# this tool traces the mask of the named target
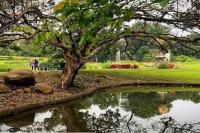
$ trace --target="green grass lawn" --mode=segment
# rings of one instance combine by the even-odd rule
[[[117,62],[97,63],[87,63],[85,67],[80,72],[81,74],[85,74],[106,75],[115,76],[125,78],[137,79],[146,80],[152,80],[152,81],[156,80],[161,80],[177,82],[198,83],[200,83],[200,63],[198,62],[177,62],[175,63],[177,68],[175,69],[159,69],[155,66],[150,67],[146,67],[146,64],[148,64],[148,63],[141,63],[130,61],[120,61],[122,62]],[[30,69],[29,62],[34,57],[30,57],[10,56],[0,56],[0,72],[5,72],[9,70],[18,69]],[[115,63],[118,64],[135,64],[139,65],[139,69],[119,69],[117,70],[109,69],[110,65]],[[40,61],[38,62],[43,62],[47,61],[48,58],[42,57],[38,57],[36,58]],[[153,63],[149,63],[151,66]]]
[[[123,78],[134,79],[138,79],[152,81],[157,81],[161,80],[168,81],[179,82],[196,83],[200,83],[200,70],[194,70],[176,69],[142,69],[130,70],[126,69],[128,70],[81,70],[80,74],[81,73],[85,74],[84,73],[96,75],[107,75],[119,77]]]
[[[98,63],[91,63],[91,62],[86,64],[84,68],[90,70],[104,69],[108,69],[109,68],[111,64],[136,64],[138,65],[140,69],[157,69],[157,65],[156,67],[155,63],[151,62],[143,62],[127,61],[122,61],[118,62],[114,62]],[[200,62],[173,62],[176,66],[177,69],[192,70],[200,70]]]
[[[148,63],[128,62],[121,62],[123,63],[130,63],[139,65],[139,69],[120,69],[116,70],[112,69],[101,69],[105,67],[100,66],[103,64],[90,63],[86,64],[90,67],[86,67],[86,70],[82,70],[81,73],[89,73],[97,75],[108,75],[121,77],[126,78],[138,79],[145,80],[152,80],[152,81],[156,80],[161,80],[177,82],[197,83],[200,83],[200,62],[174,62],[175,66],[176,64],[176,69],[158,69],[157,66],[151,64],[154,64],[149,62],[149,66],[153,65],[151,66],[153,67],[146,67],[148,64]],[[102,65],[105,66],[105,63]],[[119,63],[121,63],[120,62],[116,62]],[[100,67],[95,67],[98,66]]]
[[[122,87],[112,90],[113,89],[107,90],[107,92],[118,93],[120,92],[121,93],[139,92],[149,93],[150,92],[175,92],[173,91],[178,92],[184,92],[193,91],[200,92],[200,88],[192,87],[170,87],[164,86],[166,87],[158,86],[160,87],[150,86],[138,86],[136,87],[131,86],[127,87]]]
[[[47,58],[43,57],[30,57],[14,56],[0,56],[0,72],[5,72],[16,69],[30,69],[30,60],[34,58],[37,58],[41,64],[42,61],[43,62],[47,61]]]
[[[105,63],[103,64],[90,63],[86,64],[90,67],[86,67],[86,70],[82,70],[81,73],[88,73],[98,75],[106,75],[115,76],[119,77],[136,79],[147,80],[153,80],[151,81],[157,80],[161,80],[177,82],[197,83],[200,83],[200,63],[198,62],[175,62],[174,64],[176,65],[176,69],[159,69],[155,66],[154,65],[151,67],[146,67],[147,64],[148,66],[148,63],[144,63],[132,62],[133,63],[131,64],[135,64],[139,65],[139,69],[120,69],[116,70],[112,69],[101,69],[105,67],[100,66],[102,65],[105,66]],[[149,63],[149,66],[150,66],[154,63]],[[121,62],[123,63],[128,63],[126,62]],[[119,63],[121,63],[120,62],[116,62]],[[127,62],[130,63],[131,63],[131,62]]]

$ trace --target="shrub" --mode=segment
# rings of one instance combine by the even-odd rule
[[[102,66],[98,63],[90,63],[86,64],[86,69],[92,70],[101,69],[102,69]]]
[[[158,65],[158,69],[174,69],[175,68],[175,64],[171,63],[167,64],[168,63],[162,63]]]
[[[86,64],[82,66],[81,69],[86,69]]]
[[[130,69],[131,65],[129,64],[121,64],[121,66],[120,64],[121,68],[126,69]]]
[[[170,69],[174,69],[175,68],[175,64],[171,63],[169,64],[168,65],[169,70]]]
[[[109,66],[111,67],[109,68],[114,69],[120,69],[122,67],[118,64],[113,64]]]
[[[193,62],[197,61],[197,59],[189,57],[184,55],[179,55],[181,56],[176,56],[174,60],[174,61],[181,62]]]
[[[0,60],[7,60],[7,56],[0,56]]]
[[[130,66],[132,67],[130,68],[134,69],[138,69],[140,67],[138,65],[134,64]]]
[[[110,65],[110,68],[113,69],[130,69],[131,67],[131,65],[129,64],[114,64]]]
[[[61,60],[57,59],[53,60],[50,59],[46,62],[44,62],[39,65],[40,70],[62,70],[64,68],[65,64],[64,60],[60,59]]]
[[[9,60],[13,60],[13,57],[11,56],[9,56],[5,59]]]
[[[88,63],[86,64],[82,67],[80,68],[83,69],[93,70],[100,69],[110,69],[110,64],[108,63]]]
[[[0,72],[8,72],[12,70],[11,68],[0,68]]]
[[[158,69],[168,69],[168,67],[169,69],[168,64],[164,63],[162,63],[158,65]]]
[[[106,63],[103,63],[102,65],[101,63],[102,69],[109,69],[110,68],[110,64]]]
[[[150,54],[145,54],[143,58],[143,61],[148,62],[154,61],[155,58],[154,58],[152,54],[148,53]]]

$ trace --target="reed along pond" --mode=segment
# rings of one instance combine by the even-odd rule
[[[11,132],[42,132],[40,133],[49,132],[86,132],[109,133],[135,133],[133,132],[142,133],[146,132],[155,133],[173,133],[171,132],[180,133],[196,133],[200,132],[200,88],[191,88],[147,87],[129,87],[127,88],[121,88],[103,91],[97,93],[90,97],[60,104],[31,110],[12,115],[6,117],[0,118],[0,132],[4,133]]]

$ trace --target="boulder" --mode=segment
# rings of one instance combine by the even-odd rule
[[[4,80],[6,84],[14,85],[19,86],[23,86],[34,85],[35,83],[35,78],[34,73],[30,70],[13,70],[15,71],[8,72],[8,73],[4,75]]]
[[[35,90],[44,94],[49,94],[53,92],[53,87],[47,83],[36,83],[38,84],[34,85],[34,88]]]
[[[44,82],[45,81],[45,77],[44,73],[40,72],[39,72],[35,74],[36,80],[38,82]]]
[[[4,93],[9,92],[9,88],[5,85],[4,84],[0,84],[0,93]]]

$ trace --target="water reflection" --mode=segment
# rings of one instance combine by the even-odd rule
[[[178,92],[174,91],[166,92],[131,92],[105,92],[99,93],[89,98],[76,101],[64,104],[60,104],[49,108],[36,110],[31,111],[22,113],[14,116],[10,116],[6,118],[0,118],[0,132],[67,132],[92,131],[101,133],[102,132],[108,133],[113,132],[123,132],[121,133],[134,132],[142,133],[149,132],[153,132],[169,133],[173,132],[178,133],[200,132],[200,97],[199,92]]]

